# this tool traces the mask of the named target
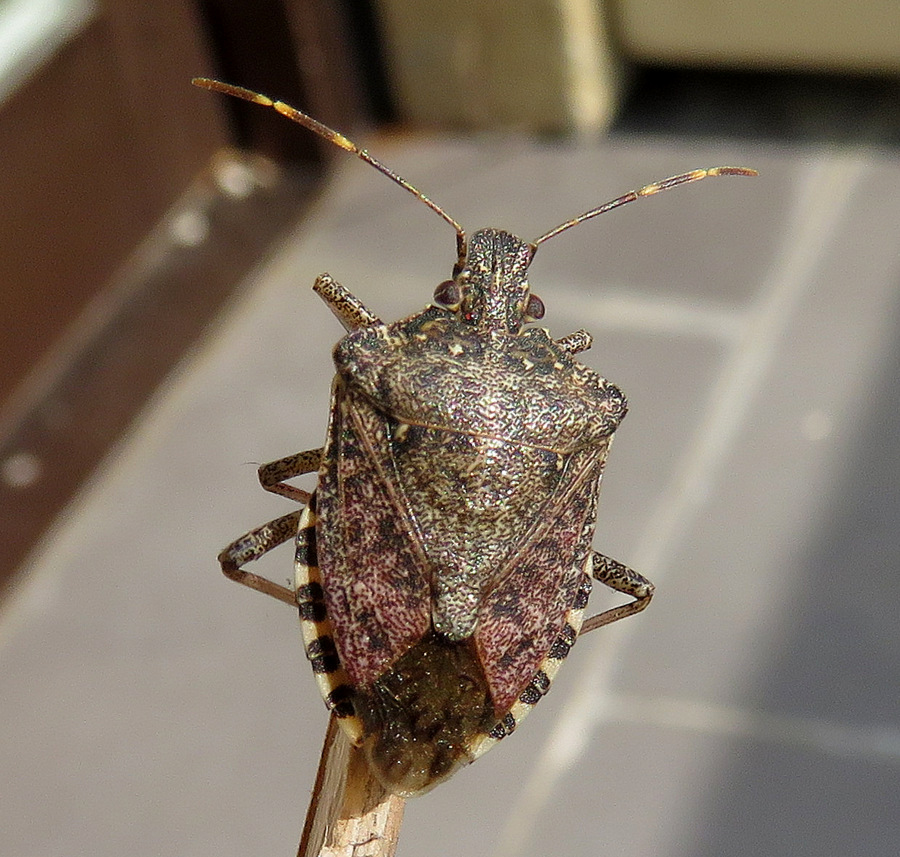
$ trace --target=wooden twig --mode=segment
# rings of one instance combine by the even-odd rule
[[[372,775],[368,765],[360,750],[352,746],[333,714],[329,722],[313,792],[298,852],[298,857],[393,857],[397,845],[405,802],[403,798],[388,793]]]

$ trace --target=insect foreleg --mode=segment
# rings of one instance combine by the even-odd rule
[[[336,281],[328,273],[324,273],[316,279],[312,289],[323,299],[348,332],[362,327],[381,323],[380,319],[346,288]]]
[[[291,478],[317,471],[323,455],[322,447],[304,451],[261,465],[258,470],[258,476],[261,486],[266,490],[295,500],[304,504],[308,502],[310,497],[310,492],[284,483]]]
[[[592,337],[590,333],[584,329],[580,329],[556,341],[556,345],[569,354],[573,355],[590,349],[592,342]]]
[[[274,548],[296,537],[302,510],[296,510],[246,533],[226,547],[218,556],[223,573],[233,580],[296,607],[296,597],[294,591],[253,573],[244,571],[242,567],[248,563],[259,558]]]
[[[592,561],[592,575],[595,579],[618,592],[632,596],[635,600],[626,604],[605,611],[586,620],[582,626],[580,633],[582,634],[639,612],[647,607],[656,588],[651,582],[634,570],[615,560],[594,551]]]

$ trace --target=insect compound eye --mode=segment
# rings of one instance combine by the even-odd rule
[[[544,302],[537,296],[530,293],[525,307],[524,316],[530,321],[535,321],[543,318],[545,311]]]
[[[462,289],[456,280],[445,280],[436,287],[433,298],[436,303],[452,310],[457,309],[461,303],[462,299]]]

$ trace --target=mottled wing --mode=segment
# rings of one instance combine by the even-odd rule
[[[475,638],[497,713],[508,711],[535,674],[542,660],[560,636],[566,615],[577,599],[591,549],[599,481],[609,442],[602,447],[583,450],[572,455],[567,465],[567,478],[562,481],[560,490],[546,503],[539,523],[526,537],[509,564],[496,575],[497,584],[483,596]]]
[[[339,656],[352,682],[359,688],[368,688],[385,670],[424,635],[430,626],[429,586],[419,541],[405,506],[397,492],[396,476],[389,450],[385,418],[338,378],[335,382],[331,424],[320,473],[318,491],[318,554],[328,614],[332,623]]]

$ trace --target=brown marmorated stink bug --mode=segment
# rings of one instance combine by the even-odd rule
[[[499,229],[481,229],[469,241],[460,225],[412,186],[346,138],[287,105],[238,87],[198,78],[196,85],[268,106],[360,157],[416,196],[456,229],[458,256],[452,279],[437,285],[431,306],[405,319],[387,325],[326,273],[313,286],[349,333],[334,348],[335,375],[326,445],[261,466],[258,478],[265,489],[302,502],[304,507],[245,534],[218,556],[226,576],[299,607],[306,652],[325,700],[354,746],[361,747],[373,774],[389,792],[407,797],[427,791],[511,733],[545,692],[579,634],[643,610],[652,598],[653,584],[636,572],[592,549],[599,482],[613,435],[626,412],[626,399],[619,389],[573,357],[591,346],[591,336],[583,329],[555,341],[545,329],[525,326],[543,316],[543,304],[530,290],[526,272],[539,245],[571,226],[644,196],[709,176],[756,174],[750,169],[723,167],[686,173],[642,188],[585,213],[528,242]],[[288,589],[242,569],[244,565],[292,538],[296,545],[295,587]],[[634,599],[583,622],[592,578]],[[292,477],[318,471],[318,485],[312,495],[288,483]]]

